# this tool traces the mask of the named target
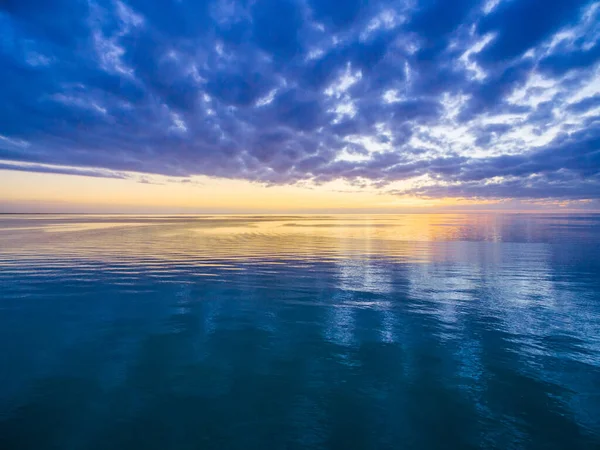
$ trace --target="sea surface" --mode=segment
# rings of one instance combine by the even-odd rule
[[[455,214],[367,216],[196,216],[0,215],[0,450],[43,449],[203,449],[600,449],[600,215]]]

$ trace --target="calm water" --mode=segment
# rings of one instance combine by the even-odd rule
[[[247,216],[218,217],[78,216],[0,216],[0,449],[413,449],[600,449],[600,215],[440,215],[303,217]]]

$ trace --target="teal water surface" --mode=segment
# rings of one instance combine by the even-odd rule
[[[422,214],[390,216],[142,216],[0,215],[0,449],[479,449],[600,449],[600,215]]]

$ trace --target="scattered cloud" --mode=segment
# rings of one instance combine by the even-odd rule
[[[217,0],[103,0],[11,1],[0,2],[0,156],[2,169],[117,177],[123,173],[140,172],[140,183],[150,182],[152,174],[184,179],[197,175],[242,179],[269,184],[322,183],[338,179],[391,192],[429,197],[554,199],[577,201],[600,198],[600,2],[585,0],[446,1],[362,0],[262,0],[257,2]],[[390,188],[396,182],[411,180],[401,191]]]

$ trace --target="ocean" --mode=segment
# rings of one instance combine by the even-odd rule
[[[234,216],[0,215],[0,449],[345,449],[600,449],[600,214],[480,214]]]

